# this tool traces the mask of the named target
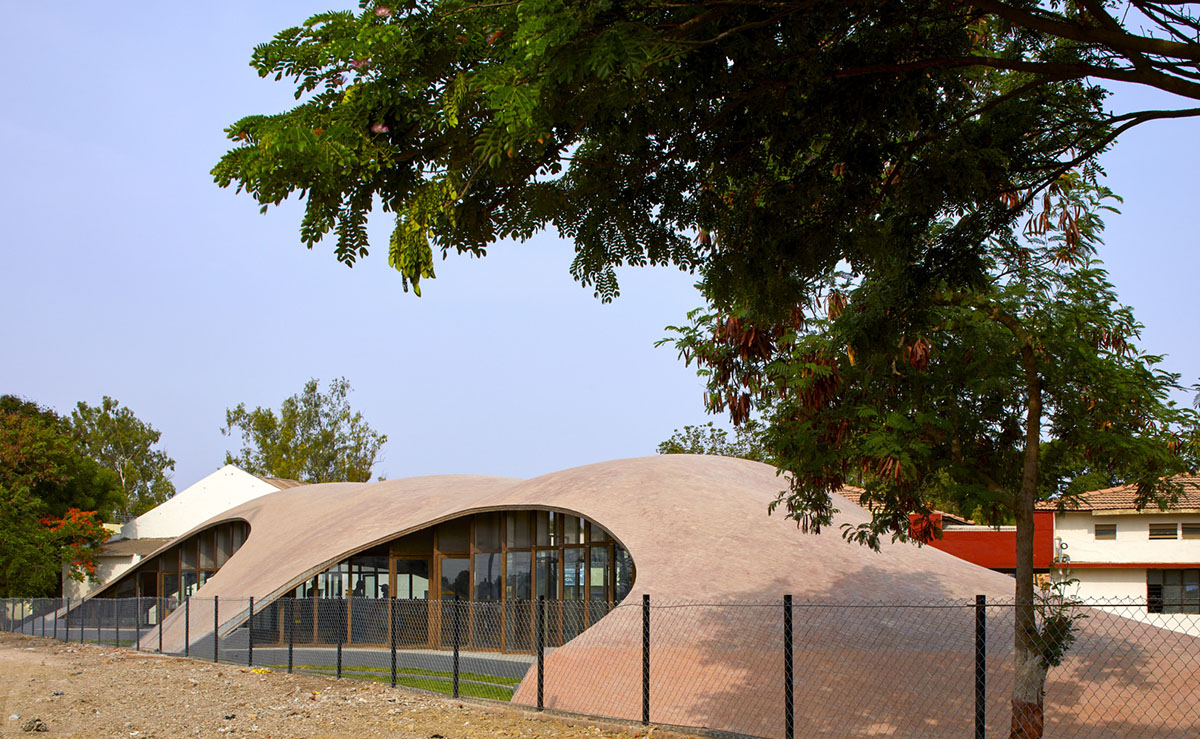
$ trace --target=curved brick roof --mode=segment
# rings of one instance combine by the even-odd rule
[[[797,611],[797,641],[822,647],[805,653],[816,663],[798,662],[797,735],[842,735],[885,727],[899,715],[930,715],[930,696],[937,696],[936,714],[956,736],[970,731],[974,616],[968,605],[978,593],[999,601],[1012,599],[1012,579],[928,547],[886,542],[879,553],[843,541],[839,526],[867,521],[868,513],[842,498],[834,525],[821,535],[800,534],[794,522],[765,511],[784,484],[772,467],[744,460],[709,456],[667,455],[592,464],[525,480],[471,476],[425,477],[372,483],[305,485],[260,497],[201,524],[193,532],[229,519],[245,519],[252,527],[246,542],[198,593],[192,605],[193,639],[212,621],[210,597],[222,596],[222,632],[236,627],[246,616],[225,603],[252,595],[262,604],[351,553],[452,517],[485,510],[543,508],[581,515],[605,527],[632,555],[638,577],[625,603],[547,658],[545,697],[547,707],[636,720],[641,717],[641,597],[647,592],[656,606],[701,601],[719,606],[654,609],[651,719],[662,723],[723,728],[757,736],[781,736],[781,679],[781,597],[791,593],[798,603],[823,603],[823,607]],[[929,684],[908,705],[902,697],[881,709],[862,705],[845,714],[845,700],[896,692],[918,679]],[[1116,703],[1101,693],[1093,700],[1076,696],[1065,710],[1109,722]],[[1000,617],[999,633],[988,653],[1000,661],[1011,647],[1010,622]],[[1159,660],[1140,678],[1151,701],[1156,682],[1173,678]],[[177,610],[165,623],[167,650],[181,646],[182,627]],[[1123,639],[1135,654],[1153,629],[1134,623]],[[1085,679],[1095,661],[1055,671],[1066,681]],[[528,679],[514,694],[514,702],[533,703],[536,695]],[[1079,644],[1099,648],[1105,637],[1083,635]],[[1094,627],[1114,617],[1099,613],[1086,623]],[[897,603],[926,605],[905,610],[877,606]],[[836,603],[875,604],[876,608],[834,607]],[[997,711],[1006,700],[997,692]]]

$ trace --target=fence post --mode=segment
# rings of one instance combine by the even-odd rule
[[[784,709],[784,717],[785,739],[794,739],[794,684],[793,619],[793,602],[791,593],[784,596],[784,686],[785,690]]]
[[[975,618],[975,739],[984,739],[986,728],[986,596],[979,593],[976,597]]]
[[[160,597],[156,599],[156,611],[158,631],[158,652],[160,655],[163,651],[163,625],[165,605],[165,599]]]
[[[119,616],[120,604],[120,598],[113,598],[114,607],[113,608],[115,634],[114,641],[114,646],[120,648],[120,620]]]
[[[288,666],[287,671],[290,675],[293,671],[294,661],[294,639],[295,621],[294,617],[295,597],[288,599],[288,620],[287,624],[288,628]]]
[[[248,649],[247,658],[247,667],[253,667],[253,634],[254,606],[254,597],[250,595],[249,602],[249,615],[247,623],[247,645]]]
[[[459,698],[459,657],[460,635],[460,617],[459,610],[460,604],[459,595],[456,593],[453,603],[453,698]]]
[[[342,677],[342,669],[343,661],[342,657],[343,649],[343,641],[340,637],[337,644],[337,666],[336,677],[340,680]]]
[[[21,618],[20,622],[21,626],[21,632],[19,633],[25,634],[26,616],[26,602],[24,598],[22,598],[21,603]]]
[[[541,712],[544,708],[544,656],[545,634],[545,596],[540,594],[538,603],[537,620],[537,709]]]
[[[58,636],[59,604],[55,603],[54,614],[53,639],[56,640]]]
[[[643,624],[642,665],[643,669],[642,700],[642,724],[649,724],[650,702],[650,594],[643,594],[642,608]]]
[[[219,635],[218,631],[219,625],[218,611],[219,603],[219,596],[214,595],[213,600],[214,613],[213,622],[213,637],[214,641],[213,648],[213,662],[216,663],[219,661]]]
[[[70,638],[70,606],[71,600],[69,597],[65,599],[65,608],[63,616],[64,622],[64,633],[65,631],[64,641],[69,644]]]
[[[141,606],[141,596],[136,596],[135,601],[135,617],[134,621],[135,631],[135,650],[140,651],[141,617],[143,612]]]
[[[185,612],[185,627],[184,625],[185,633],[184,657],[190,657],[190,597],[184,600]]]
[[[102,640],[101,628],[102,622],[102,608],[99,607],[99,604],[95,604],[94,611],[96,615],[96,631],[97,637],[96,641],[97,645],[102,645]],[[101,604],[104,600],[100,600]],[[95,602],[96,598],[92,600]]]
[[[41,636],[44,638],[46,634],[46,630],[45,628],[46,624],[46,620],[43,612],[43,616],[39,619],[41,623]],[[35,610],[35,617],[36,615],[36,607]]]
[[[390,680],[391,687],[395,689],[397,682],[397,634],[395,614],[396,599],[394,595],[389,598],[388,605],[388,609],[390,640]]]

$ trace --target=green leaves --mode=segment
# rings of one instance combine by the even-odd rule
[[[98,406],[93,407],[81,401],[72,412],[71,423],[72,433],[84,454],[116,473],[124,493],[124,499],[120,512],[125,515],[137,516],[164,502],[176,493],[169,472],[174,469],[174,461],[163,450],[154,448],[159,443],[161,432],[135,416],[129,408],[120,406],[119,402],[105,395]]]
[[[226,411],[226,424],[221,433],[231,436],[237,428],[244,446],[236,456],[227,452],[225,463],[236,465],[253,474],[315,483],[326,482],[365,482],[370,480],[373,466],[387,437],[372,430],[362,414],[351,409],[347,398],[352,389],[344,377],[330,382],[327,392],[320,392],[316,378],[308,381],[301,392],[284,400],[278,413],[268,408],[258,407],[249,412],[243,403]]]

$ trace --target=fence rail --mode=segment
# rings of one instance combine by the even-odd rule
[[[898,736],[1007,736],[1013,679],[1014,604],[984,598],[903,604],[801,602],[787,596],[771,603],[657,603],[647,595],[615,606],[585,601],[466,602],[383,599],[282,599],[260,604],[249,598],[20,599],[0,600],[0,630],[56,639],[95,643],[277,670],[360,680],[592,715],[718,730],[763,737],[883,735]],[[1046,687],[1046,736],[1200,736],[1200,615],[1156,612],[1144,601],[1091,601],[1039,608],[1040,648],[1052,667]]]

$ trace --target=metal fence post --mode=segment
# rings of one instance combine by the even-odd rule
[[[287,671],[289,674],[293,672],[294,662],[294,641],[295,621],[294,617],[295,601],[294,597],[288,600],[288,620],[287,624],[288,630],[288,666]]]
[[[121,598],[113,598],[113,609],[115,633],[114,640],[114,646],[120,648],[120,617],[119,619],[120,603]]]
[[[190,598],[184,600],[185,618],[184,616],[185,623],[184,628],[185,632],[184,657],[190,657]]]
[[[337,656],[336,654],[337,662],[336,676],[339,680],[342,678],[343,652],[343,641],[340,637],[337,644]]]
[[[163,653],[163,621],[165,617],[164,613],[165,607],[165,599],[161,598],[156,598],[156,611],[158,631],[158,653]]]
[[[396,600],[394,596],[390,596],[388,604],[388,609],[390,640],[390,683],[392,688],[395,688],[397,683],[397,634],[395,612]]]
[[[460,616],[459,612],[460,602],[458,594],[456,594],[453,603],[453,698],[459,698],[459,663],[460,631]]]
[[[981,594],[976,596],[975,621],[975,738],[981,739],[985,736],[986,726],[986,596]]]
[[[141,606],[141,596],[136,596],[135,601],[135,617],[134,621],[135,631],[135,649],[140,652],[141,621],[141,617],[143,613]]]
[[[97,637],[96,641],[97,645],[102,645],[102,639],[101,629],[102,621],[102,609],[93,601],[94,605],[93,609],[96,615],[96,635]]]
[[[541,595],[538,602],[537,621],[537,709],[541,712],[544,708],[544,656],[545,634],[545,596]]]
[[[794,684],[793,619],[793,607],[792,595],[788,594],[784,596],[784,686],[785,690],[784,703],[784,717],[785,739],[794,739]]]
[[[46,634],[46,628],[45,630],[46,622],[44,611],[42,616],[39,620],[41,623],[41,636],[44,638]],[[36,607],[34,610],[36,615]]]
[[[642,724],[649,724],[650,704],[650,594],[643,594],[642,608],[643,624],[642,665],[643,669],[642,692]]]
[[[219,596],[214,596],[213,599],[214,614],[213,619],[213,637],[214,641],[213,648],[213,662],[216,663],[219,661],[219,635],[218,631],[219,625],[218,611],[219,603]]]
[[[53,639],[57,641],[58,635],[59,605],[56,603],[54,609]]]
[[[254,601],[254,597],[250,595],[249,602],[249,615],[247,623],[247,667],[253,667],[253,641]]]

